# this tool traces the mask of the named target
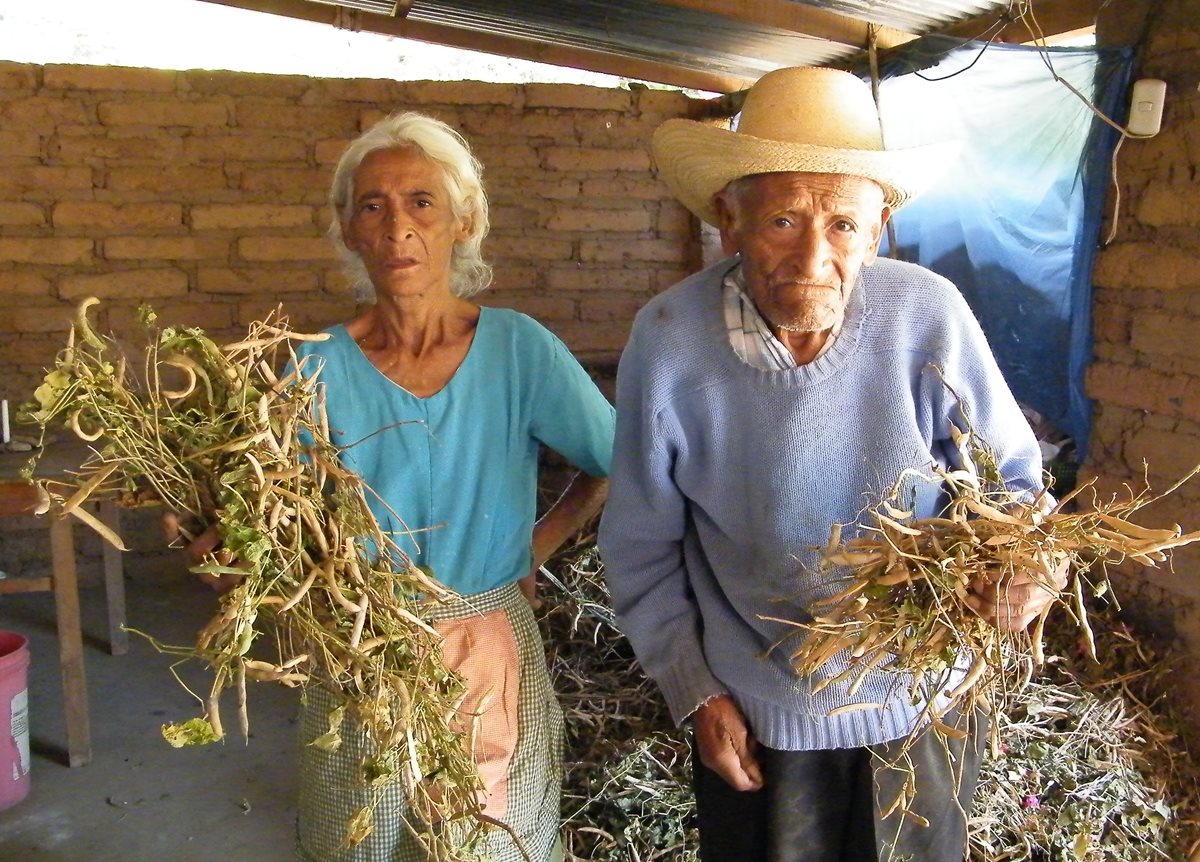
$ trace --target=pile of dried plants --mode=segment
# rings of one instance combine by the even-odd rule
[[[546,603],[541,618],[552,678],[566,717],[566,772],[563,802],[564,842],[568,862],[648,862],[652,860],[695,862],[697,850],[693,798],[690,782],[690,745],[684,732],[675,728],[656,686],[644,676],[628,642],[615,625],[611,604],[603,579],[603,566],[590,539],[561,553],[542,570],[550,589],[544,589]]]
[[[373,801],[347,825],[346,842],[355,844],[372,831],[373,811],[384,788],[400,781],[413,805],[412,825],[439,860],[475,859],[471,848],[485,827],[480,817],[478,776],[470,752],[470,738],[453,725],[463,681],[443,665],[438,633],[421,618],[425,607],[451,594],[414,566],[379,528],[368,505],[370,488],[340,465],[313,370],[299,368],[292,342],[325,337],[291,332],[281,317],[252,325],[246,339],[221,347],[195,328],[155,328],[153,311],[141,311],[151,341],[141,362],[127,358],[113,341],[94,332],[86,316],[95,299],[80,304],[69,342],[25,412],[46,431],[63,425],[91,446],[74,484],[51,484],[48,489],[63,511],[86,521],[119,547],[121,542],[81,507],[86,500],[107,496],[128,504],[159,503],[179,514],[190,535],[215,524],[224,549],[240,562],[233,568],[211,557],[195,570],[232,579],[234,585],[221,595],[219,610],[192,645],[159,648],[205,663],[213,676],[210,692],[200,697],[204,716],[164,727],[164,735],[175,746],[222,739],[221,694],[232,688],[243,732],[247,732],[246,680],[270,680],[291,686],[322,685],[341,695],[346,705],[330,716],[330,731],[315,743],[336,750],[347,710],[364,729],[373,754],[360,765]]]
[[[1112,609],[1089,597],[1096,659],[1069,615],[1052,616],[1044,630],[1046,663],[994,718],[999,746],[985,757],[971,817],[969,862],[1142,862],[1188,859],[1200,838],[1200,763],[1194,763],[1183,741],[1175,706],[1168,700],[1171,653],[1132,631]],[[553,676],[567,715],[567,769],[563,808],[565,842],[571,862],[665,859],[695,862],[697,849],[687,732],[674,728],[661,699],[634,659],[629,645],[616,627],[595,548],[585,541],[548,564],[551,585],[543,620]]]
[[[1194,859],[1200,842],[1200,765],[1189,755],[1180,705],[1169,700],[1169,674],[1182,672],[1168,648],[1143,635],[1136,636],[1111,607],[1098,603],[1089,611],[1096,641],[1093,660],[1070,619],[1057,617],[1046,626],[1046,666],[997,716],[1001,751],[984,761],[975,800],[970,839],[970,862],[1152,862]]]

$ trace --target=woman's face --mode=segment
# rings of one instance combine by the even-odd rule
[[[349,220],[343,226],[344,244],[361,257],[378,296],[411,297],[444,294],[450,291],[451,258],[454,244],[470,235],[470,224],[454,214],[441,167],[412,148],[393,148],[373,151],[364,158],[354,174],[353,195]]]

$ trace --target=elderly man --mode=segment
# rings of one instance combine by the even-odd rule
[[[885,220],[926,183],[949,153],[941,147],[886,152],[869,88],[847,72],[800,67],[766,74],[748,93],[737,132],[686,120],[667,120],[654,135],[653,154],[670,191],[700,218],[718,227],[727,258],[674,286],[640,311],[619,368],[617,433],[610,500],[601,524],[600,544],[619,621],[678,722],[692,721],[697,759],[695,774],[703,862],[886,860],[949,862],[965,855],[965,819],[979,764],[979,728],[950,750],[927,732],[911,751],[918,795],[911,810],[930,822],[925,828],[901,814],[880,817],[906,777],[877,765],[890,761],[920,721],[921,710],[886,671],[869,675],[851,698],[846,683],[798,679],[779,644],[798,630],[777,620],[808,621],[811,605],[838,590],[816,563],[833,524],[852,524],[902,476],[955,462],[950,427],[968,415],[975,431],[995,449],[1008,487],[1035,494],[1042,488],[1039,448],[963,299],[949,282],[921,267],[876,257]],[[1021,630],[1048,604],[1053,593],[1022,575],[973,599],[981,616],[1006,629]],[[942,488],[909,478],[904,491],[917,517],[932,516],[945,502]],[[852,701],[868,708],[838,711]]]

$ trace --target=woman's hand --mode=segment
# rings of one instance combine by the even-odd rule
[[[535,610],[541,607],[541,602],[537,597],[537,574],[542,565],[573,535],[579,531],[600,509],[606,499],[608,487],[608,479],[589,476],[584,473],[577,473],[558,500],[535,524],[531,540],[532,567],[530,573],[519,581],[523,593]]]
[[[182,526],[178,513],[169,510],[162,516],[162,527],[170,547],[181,547],[186,540],[186,551],[195,564],[210,559],[222,566],[235,566],[237,561],[233,553],[221,547],[221,540],[215,526],[210,527],[193,539]],[[205,572],[194,572],[195,576],[220,594],[226,592],[241,582],[241,576],[229,574],[218,575]]]

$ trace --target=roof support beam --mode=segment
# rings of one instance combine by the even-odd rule
[[[351,7],[379,14],[388,14],[393,17],[405,17],[411,10],[413,0],[311,0],[311,2],[324,3],[330,5]],[[386,13],[381,9],[383,5],[390,6],[391,10]]]
[[[1001,16],[994,12],[963,21],[939,31],[943,35],[967,39],[978,38],[982,35],[989,36],[994,32],[993,41],[1008,43],[1028,43],[1043,36],[1052,42],[1055,36],[1094,27],[1101,7],[1105,4],[1106,0],[1041,0],[1036,4],[1029,4],[1033,11],[1031,17],[1023,21],[1019,16],[1012,16],[998,32],[993,29]],[[1041,32],[1031,34],[1031,27],[1036,23]]]
[[[750,85],[753,79],[677,67],[672,65],[580,48],[569,48],[537,41],[477,32],[465,29],[398,18],[302,0],[204,0],[212,3],[319,23],[343,29],[370,32],[537,62],[653,82],[684,88],[716,92],[732,92]]]
[[[866,48],[868,22],[845,16],[790,0],[661,0],[664,4],[701,12],[733,18],[740,21],[797,33],[806,36],[826,40],[853,48]],[[913,40],[917,36],[892,28],[882,27],[877,30],[876,40],[879,48],[888,48]]]

